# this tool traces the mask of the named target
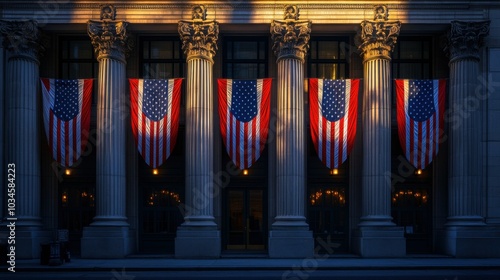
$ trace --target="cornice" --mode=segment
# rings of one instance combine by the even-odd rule
[[[500,8],[500,1],[414,1],[407,3],[400,1],[383,1],[392,12],[390,20],[397,20],[403,23],[447,24],[453,20],[476,21],[488,19],[487,9],[496,6]],[[39,21],[41,25],[50,24],[83,23],[97,15],[102,1],[6,1],[0,2],[0,12],[4,19],[23,19],[30,18]],[[268,24],[273,20],[280,17],[284,5],[290,3],[289,1],[240,1],[201,1],[211,12],[212,18],[222,24],[241,23]],[[134,24],[147,24],[151,23],[166,24],[175,24],[189,14],[195,2],[181,1],[136,1],[121,1],[112,3],[119,12],[118,20],[124,20]],[[292,2],[302,11],[303,15],[316,24],[358,24],[362,21],[370,18],[373,5],[381,1],[344,1],[340,2],[322,1]],[[156,13],[151,11],[156,9]]]
[[[98,9],[102,1],[73,2],[69,1],[65,3],[62,1],[10,1],[1,3],[0,7],[16,10],[31,9],[35,6],[44,9],[49,9],[53,10],[56,6],[61,9],[72,9],[76,8],[85,9]],[[232,9],[236,7],[239,9],[281,9],[288,1],[264,1],[208,1],[201,1],[207,8],[216,9]],[[389,9],[410,9],[415,8],[428,10],[437,9],[467,9],[471,7],[471,2],[462,3],[454,1],[448,2],[439,2],[431,1],[427,2],[405,3],[398,1],[399,3],[386,4]],[[185,1],[171,1],[165,4],[163,0],[158,3],[147,1],[141,4],[141,1],[130,1],[130,4],[125,1],[121,1],[113,4],[116,8],[135,9],[164,9],[169,8],[190,10],[193,4]],[[307,3],[293,2],[301,9],[370,9],[375,4],[381,1],[360,1],[363,3],[344,3],[348,1],[341,3],[332,3],[332,1],[322,1],[312,2],[308,1]]]
[[[386,6],[390,9],[407,8],[430,9],[467,9],[473,6],[500,6],[499,1],[414,1],[410,3],[403,1],[383,1]],[[90,1],[11,1],[4,0],[0,2],[0,7],[22,9],[37,6],[41,8],[49,8],[54,9],[55,5],[62,9],[71,8],[98,8],[103,2],[98,0]],[[323,1],[293,1],[293,4],[302,9],[368,9],[381,2],[377,0],[352,1],[349,1]],[[208,8],[231,8],[238,7],[239,9],[254,8],[275,8],[280,10],[285,4],[290,4],[290,0],[267,1],[263,0],[251,1],[242,0],[230,1],[226,0],[224,1],[200,1],[199,4],[202,4]],[[145,9],[172,8],[189,9],[198,2],[176,1],[170,1],[166,4],[164,0],[150,1],[133,1],[121,0],[111,4],[118,8]]]

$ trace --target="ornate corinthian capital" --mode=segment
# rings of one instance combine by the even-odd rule
[[[178,22],[178,31],[183,44],[182,43],[182,48],[187,57],[188,61],[194,58],[200,58],[208,60],[212,62],[217,50],[217,42],[219,30],[218,22],[206,20],[206,8],[202,5],[193,6],[192,16],[192,20],[188,21],[182,20]]]
[[[98,55],[97,59],[99,60],[103,58],[113,58],[126,62],[126,58],[133,47],[133,41],[129,39],[127,31],[128,22],[122,21],[115,21],[105,17],[104,19],[99,21],[95,20],[88,20],[88,33],[95,51]]]
[[[272,20],[270,31],[272,36],[272,40],[274,41],[273,50],[278,59],[279,60],[285,58],[294,58],[302,60],[303,62],[309,47],[309,42],[311,30],[311,20],[298,20],[299,16],[299,9],[295,6],[289,5],[284,8],[284,20]]]
[[[472,22],[452,21],[450,30],[448,33],[448,43],[444,50],[449,50],[450,58],[450,62],[461,59],[470,58],[479,60],[479,49],[483,44],[484,37],[488,35],[490,21]]]
[[[21,56],[38,62],[38,58],[39,52],[43,51],[43,47],[40,43],[41,34],[36,21],[32,20],[14,21],[0,20],[0,32],[3,36],[3,42],[4,48],[8,50],[13,58]]]
[[[358,47],[362,54],[365,61],[376,58],[380,58],[391,59],[390,55],[397,41],[397,37],[400,31],[401,23],[400,21],[388,21],[388,8],[384,5],[378,5],[374,7],[374,21],[369,21],[365,20],[361,24],[360,36],[361,42]]]

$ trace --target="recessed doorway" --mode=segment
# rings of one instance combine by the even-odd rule
[[[264,188],[250,188],[228,188],[225,193],[224,206],[224,225],[223,223],[224,246],[226,250],[255,251],[260,251],[265,250],[267,241],[267,215],[265,209],[266,194]]]

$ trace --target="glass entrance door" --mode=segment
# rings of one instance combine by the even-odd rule
[[[265,250],[266,235],[267,231],[265,230],[266,226],[263,203],[264,199],[264,192],[263,188],[257,189],[229,188],[226,193],[225,222],[225,241],[227,250]]]

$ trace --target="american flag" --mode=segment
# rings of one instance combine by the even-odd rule
[[[400,144],[404,151],[407,159],[416,168],[423,169],[430,163],[435,155],[437,155],[439,146],[439,140],[444,128],[444,119],[446,80],[421,80],[399,79],[395,81],[396,85],[397,103],[397,119]]]
[[[167,80],[159,79],[129,79],[130,86],[131,110],[131,124],[138,150],[147,164],[153,168],[160,166],[170,155],[174,148],[176,141],[179,123],[181,89],[182,79],[171,79]]]
[[[328,79],[309,79],[310,103],[310,129],[313,142],[315,148],[321,161],[329,168],[338,168],[347,158],[353,145],[356,132],[357,114],[359,83],[359,79],[334,80]]]
[[[245,80],[219,79],[218,83],[219,105],[220,129],[227,152],[236,166],[242,170],[249,167],[258,160],[263,149],[267,138],[270,115],[270,92],[272,79]]]
[[[81,79],[65,80],[41,78],[43,105],[43,114],[45,130],[48,142],[53,158],[63,166],[68,167],[72,166],[80,157],[87,143],[90,124],[90,113],[92,97],[92,79]]]

